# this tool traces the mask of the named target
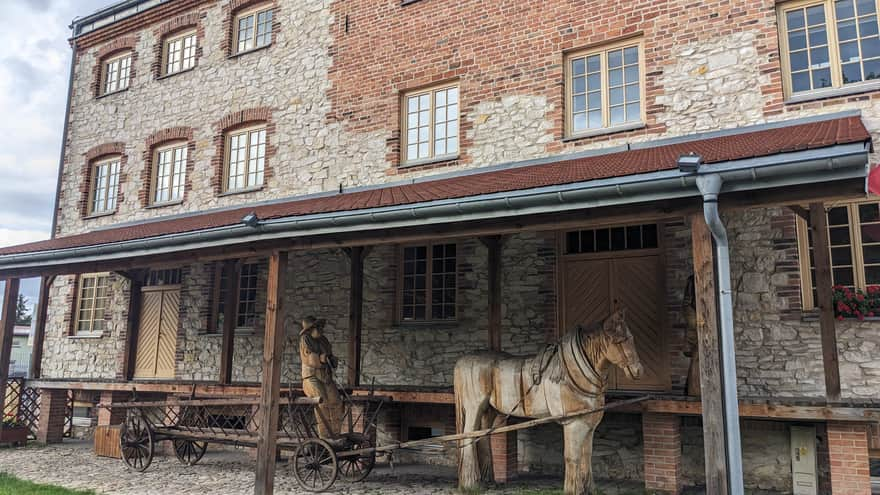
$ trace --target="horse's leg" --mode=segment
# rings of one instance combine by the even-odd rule
[[[460,441],[459,476],[459,487],[464,490],[470,490],[479,488],[482,479],[481,462],[479,448],[482,439],[467,438]],[[467,398],[457,399],[460,403],[459,419],[462,426],[462,433],[467,433],[478,430],[482,427],[485,408],[481,399]]]
[[[564,426],[564,442],[565,478],[564,491],[565,495],[583,495],[595,493],[591,467],[591,463],[593,440],[593,434],[596,426],[594,422],[587,418],[574,420]]]
[[[486,436],[479,439],[477,446],[477,452],[480,470],[482,479],[486,481],[494,481],[494,476],[490,436]],[[480,429],[488,429],[494,427],[497,413],[491,406],[486,406],[481,416],[482,418]]]

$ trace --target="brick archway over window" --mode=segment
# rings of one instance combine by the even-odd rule
[[[230,0],[230,2],[222,8],[222,13],[223,23],[222,28],[223,38],[221,46],[222,53],[228,56],[235,55],[233,44],[235,37],[235,26],[233,21],[236,15],[243,10],[255,7],[262,6],[271,7],[273,11],[272,24],[272,42],[268,43],[270,47],[275,42],[276,38],[282,27],[278,16],[280,9],[277,0]]]
[[[141,180],[142,186],[139,190],[138,195],[139,202],[143,208],[152,205],[151,199],[153,192],[153,186],[152,182],[155,151],[159,146],[174,142],[187,142],[187,150],[183,198],[180,200],[185,201],[192,187],[192,177],[194,169],[196,146],[193,138],[194,132],[191,127],[171,127],[152,133],[145,141],[145,145],[143,157],[144,166],[141,172]]]
[[[213,173],[211,181],[215,196],[224,192],[223,181],[224,176],[226,139],[227,133],[242,127],[253,125],[266,124],[266,144],[264,172],[264,184],[268,183],[269,179],[275,174],[272,165],[272,161],[277,151],[277,145],[275,144],[276,126],[272,118],[272,113],[270,107],[257,107],[227,114],[213,125],[215,131],[214,142],[215,152],[211,162]]]
[[[132,52],[131,65],[129,75],[129,81],[134,81],[136,74],[136,64],[138,57],[136,46],[139,38],[134,35],[120,37],[114,40],[98,49],[95,54],[96,60],[93,71],[92,94],[96,97],[101,96],[103,64],[107,58],[128,51]]]
[[[78,205],[79,212],[81,217],[88,217],[90,213],[89,208],[89,200],[92,183],[92,165],[99,159],[111,156],[120,156],[119,173],[116,201],[117,208],[124,200],[123,190],[122,187],[127,178],[126,170],[127,160],[127,156],[125,152],[125,144],[121,142],[114,142],[101,144],[90,149],[84,154],[84,161],[81,168],[80,175],[83,178],[80,186],[80,199]]]
[[[203,12],[191,12],[176,17],[162,24],[153,31],[154,36],[156,40],[153,50],[153,59],[151,63],[151,71],[154,79],[163,76],[162,66],[164,46],[167,39],[172,36],[187,30],[194,29],[196,33],[196,67],[198,64],[198,60],[203,56],[203,48],[205,37],[205,29],[202,21],[207,17],[207,13]]]

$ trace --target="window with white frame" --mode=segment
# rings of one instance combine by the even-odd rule
[[[571,136],[637,123],[644,122],[644,74],[640,40],[630,40],[599,48],[575,52],[566,56],[566,113],[567,133]]]
[[[834,205],[826,209],[832,282],[835,285],[864,290],[869,286],[880,285],[880,204],[876,200],[868,202],[857,202]],[[813,239],[808,220],[798,217],[798,243],[801,265],[802,296],[804,309],[811,309],[816,307],[815,263],[813,253]]]
[[[403,126],[405,130],[403,134],[403,163],[409,163],[452,158],[458,155],[459,147],[459,88],[454,83],[406,93],[403,98]]]
[[[109,94],[129,88],[131,71],[132,53],[128,52],[107,59],[103,62],[102,75],[102,94]]]
[[[121,159],[118,155],[113,157],[99,160],[94,163],[91,168],[89,214],[99,214],[112,212],[116,209],[117,197],[117,193],[119,182],[120,163]]]
[[[154,156],[153,187],[152,204],[158,204],[179,201],[183,199],[188,149],[188,143],[174,143],[157,149]]]
[[[99,335],[104,331],[105,327],[104,313],[108,306],[109,296],[109,274],[105,273],[81,274],[78,285],[74,330],[74,335]]]
[[[272,38],[272,31],[273,11],[269,6],[256,9],[248,10],[238,14],[235,18],[235,53],[241,53],[271,44]]]
[[[778,7],[785,89],[788,96],[829,88],[838,88],[880,78],[880,25],[878,21],[878,0],[814,0],[781,3]]]
[[[262,186],[264,181],[265,158],[266,152],[266,126],[258,126],[234,131],[227,133],[226,143],[225,192],[256,188]]]
[[[168,75],[194,68],[196,61],[197,38],[196,31],[192,30],[169,38],[165,40],[163,50],[163,75]]]

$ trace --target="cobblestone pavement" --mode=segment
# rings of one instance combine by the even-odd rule
[[[157,456],[146,473],[138,473],[127,469],[120,460],[97,457],[91,451],[92,443],[85,441],[66,441],[59,445],[18,448],[0,448],[0,470],[23,479],[75,489],[89,489],[108,494],[150,494],[249,495],[253,493],[253,462],[245,451],[209,451],[198,465],[191,467],[182,466],[174,457]],[[351,484],[338,480],[329,494],[361,494],[378,495],[455,494],[455,471],[449,468],[426,466],[397,466],[393,472],[388,467],[379,466],[364,483]],[[525,495],[534,490],[557,490],[561,488],[562,479],[529,477],[502,488],[492,488],[484,493],[494,495]],[[292,476],[284,472],[283,465],[279,463],[276,478],[276,493],[298,495],[308,493],[298,488]],[[637,484],[618,485],[602,484],[603,493],[609,495],[621,495],[629,493],[643,493]]]

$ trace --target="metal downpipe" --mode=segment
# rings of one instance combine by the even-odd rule
[[[737,389],[731,279],[730,271],[729,243],[726,229],[719,215],[718,198],[723,182],[722,178],[719,174],[697,175],[696,184],[703,197],[704,217],[715,243],[720,341],[720,350],[722,367],[721,374],[723,395],[724,429],[727,446],[726,457],[727,461],[729,490],[730,495],[743,495],[744,491],[743,483],[742,458]]]

